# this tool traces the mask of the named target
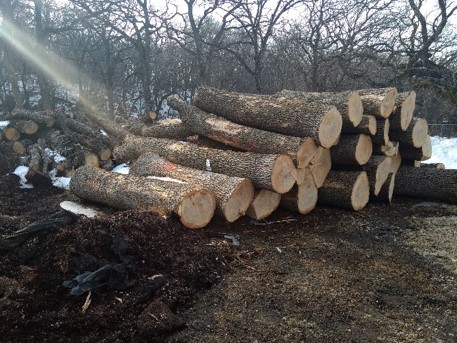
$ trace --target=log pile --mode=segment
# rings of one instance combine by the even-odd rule
[[[167,215],[175,213],[186,227],[197,228],[205,226],[215,212],[230,223],[245,215],[260,221],[272,214],[278,206],[304,214],[311,212],[317,204],[340,207],[356,211],[362,210],[369,201],[391,203],[394,194],[430,198],[457,203],[457,172],[442,167],[426,168],[419,163],[431,157],[431,144],[426,120],[414,117],[415,95],[414,91],[398,93],[396,88],[370,89],[341,92],[309,93],[284,90],[274,95],[258,95],[230,92],[204,86],[197,90],[192,105],[175,96],[168,97],[168,104],[180,114],[179,119],[165,120],[146,125],[132,125],[126,128],[91,114],[85,116],[93,123],[89,126],[62,114],[56,114],[53,123],[35,114],[38,131],[58,125],[59,133],[53,130],[46,138],[46,143],[52,146],[71,146],[70,140],[81,142],[86,151],[96,155],[96,162],[80,161],[71,182],[71,190],[79,197],[122,209],[131,208],[154,211]],[[130,175],[118,175],[98,169],[100,162],[112,158],[118,163],[130,162]],[[43,146],[33,141],[26,148],[29,155],[30,170],[40,170],[43,159]],[[33,120],[31,115],[19,117],[12,130],[2,132],[4,137],[21,136],[28,128],[27,121]],[[102,128],[110,136],[101,136],[98,127]]]

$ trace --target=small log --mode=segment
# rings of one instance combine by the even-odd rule
[[[290,190],[293,186],[295,182],[293,175],[295,168],[293,161],[288,155],[280,154],[261,154],[246,152],[239,152],[229,151],[200,147],[188,143],[150,137],[141,137],[127,136],[122,145],[114,149],[113,153],[115,160],[119,162],[133,160],[137,158],[142,154],[149,151],[154,152],[163,157],[175,163],[185,166],[197,169],[211,171],[222,174],[250,179],[257,188],[268,189],[282,194]]]
[[[397,142],[390,141],[385,145],[381,145],[377,144],[373,145],[373,154],[378,155],[384,155],[390,157],[397,155],[399,152],[399,143]]]
[[[193,229],[201,228],[207,225],[213,217],[216,206],[216,201],[213,195],[206,190],[185,183],[171,182],[134,176],[108,172],[102,169],[87,165],[77,169],[70,181],[70,189],[77,197],[105,204],[112,207],[122,209],[132,209],[153,211],[163,215],[168,215],[174,212],[180,217],[181,222],[185,227]]]
[[[356,211],[363,209],[369,201],[370,189],[367,173],[363,171],[332,171],[329,174],[323,186],[319,189],[318,196],[318,204],[326,205],[348,209]]]
[[[417,148],[408,145],[404,145],[400,144],[399,148],[399,152],[404,160],[409,160],[424,161],[430,159],[432,156],[432,146],[430,136],[427,135],[426,141],[425,142],[421,147]]]
[[[330,149],[332,163],[338,164],[349,165],[362,165],[367,163],[370,158],[372,154],[373,148],[372,142],[370,136],[363,134],[358,134],[354,135],[342,135],[340,139],[338,144]]]
[[[317,187],[319,188],[323,185],[326,178],[331,169],[332,165],[331,155],[330,150],[325,148],[319,147],[318,151],[314,159],[310,162],[309,167],[314,180]]]
[[[399,142],[401,146],[419,148],[426,144],[428,135],[428,125],[426,120],[422,118],[413,118],[409,126],[406,131],[396,132],[391,132],[391,139]]]
[[[172,119],[166,119],[158,121],[152,125],[144,125],[140,130],[140,135],[146,137],[164,138],[175,139],[184,139],[195,134],[190,128],[183,123],[181,119],[174,118]]]
[[[390,170],[391,162],[391,158],[389,157],[378,155],[373,155],[369,161],[363,167],[367,174],[369,179],[370,189],[371,193],[377,196],[382,186],[385,182],[388,177]]]
[[[97,154],[91,152],[87,152],[84,157],[84,165],[88,165],[96,167],[100,167],[100,160]]]
[[[313,137],[319,145],[328,148],[336,144],[341,131],[342,123],[342,118],[335,106],[322,102],[308,102],[295,98],[281,96],[251,95],[224,91],[208,87],[199,87],[193,100],[194,104],[204,111],[218,115],[239,124],[264,130],[300,137]]]
[[[33,111],[22,109],[15,109],[9,114],[5,116],[5,120],[32,120],[41,127],[46,127],[50,128],[54,126],[55,122],[56,122],[55,113],[47,111]]]
[[[282,195],[281,198],[280,206],[290,211],[297,212],[302,214],[306,214],[312,211],[315,207],[317,203],[318,197],[318,190],[311,173],[309,169],[308,172],[303,183],[294,187],[291,191]]]
[[[122,141],[129,133],[129,131],[120,125],[115,122],[111,120],[91,112],[85,112],[83,115],[90,120],[95,123],[99,126],[110,135],[114,136],[117,140]]]
[[[359,125],[362,119],[363,111],[363,105],[360,97],[357,91],[329,92],[308,92],[285,90],[283,90],[277,94],[283,96],[295,97],[310,102],[314,101],[327,103],[331,105],[335,105],[342,117],[343,121],[343,126],[356,127]]]
[[[398,92],[396,88],[380,88],[378,89],[367,89],[359,90],[358,92],[361,98],[364,110],[364,114],[373,115],[380,119],[384,119],[389,117],[394,109],[396,99]]]
[[[438,163],[421,163],[419,160],[419,167],[424,168],[431,168],[442,169],[446,169],[445,164],[440,162]]]
[[[27,135],[31,135],[35,134],[38,130],[39,128],[38,124],[35,121],[31,120],[19,120],[14,122],[14,126],[19,132]]]
[[[311,164],[315,164],[319,158],[322,153],[323,148],[318,146],[312,138],[306,138],[300,146],[297,152],[296,157],[297,168],[304,168]]]
[[[390,126],[392,131],[406,131],[412,120],[415,107],[416,94],[414,91],[398,93],[395,103],[395,108],[389,118],[390,122]]]
[[[355,127],[346,123],[343,122],[342,133],[345,134],[360,134],[375,135],[377,130],[377,121],[375,116],[371,115],[363,115],[359,124],[359,125]]]
[[[250,180],[244,178],[232,177],[222,174],[199,170],[178,165],[171,162],[153,153],[147,153],[142,156],[130,166],[130,173],[139,176],[147,176],[152,175],[156,176],[173,178],[206,188],[214,194],[217,202],[217,211],[229,222],[233,222],[245,214],[254,196],[254,188]]]
[[[19,140],[21,136],[20,135],[19,131],[14,127],[11,126],[4,129],[3,133],[3,137],[9,141],[15,141]]]
[[[12,142],[12,150],[17,154],[20,156],[23,156],[26,152],[27,150],[23,143],[20,141],[16,141]]]
[[[402,166],[399,169],[396,176],[396,184],[394,192],[394,195],[400,195],[418,198],[433,199],[455,204],[457,203],[457,169],[418,168]]]
[[[272,214],[278,207],[282,196],[278,193],[263,189],[260,190],[256,190],[254,194],[253,200],[246,211],[246,215],[256,220],[261,220],[266,218]]]
[[[382,145],[386,145],[390,142],[389,133],[390,128],[390,124],[388,119],[383,119],[381,120],[377,120],[377,129],[375,134],[371,137],[373,144]]]
[[[41,150],[40,146],[36,143],[32,145],[30,145],[27,149],[27,153],[29,154],[30,158],[28,165],[29,169],[27,173],[26,178],[29,179],[37,172],[41,170],[42,162]]]
[[[373,200],[377,202],[381,202],[390,204],[392,201],[394,191],[396,174],[394,173],[389,173],[389,174],[385,182],[382,186],[377,196],[372,197],[372,201]]]
[[[260,153],[275,154],[288,154],[295,156],[297,152],[301,147],[305,140],[298,137],[288,136],[241,125],[202,110],[183,101],[176,96],[167,97],[167,103],[181,114],[182,122],[195,133],[236,148],[241,150]]]

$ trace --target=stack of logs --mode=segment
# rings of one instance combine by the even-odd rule
[[[315,93],[284,90],[274,95],[256,95],[235,93],[208,87],[199,87],[191,105],[174,96],[168,97],[168,104],[180,113],[180,119],[163,120],[151,125],[134,125],[129,129],[91,114],[85,115],[96,125],[100,126],[112,137],[113,157],[117,163],[130,162],[130,175],[125,175],[108,172],[91,164],[76,169],[70,184],[71,191],[80,197],[123,209],[152,210],[165,215],[175,212],[187,228],[201,228],[208,224],[216,211],[230,223],[245,214],[257,220],[267,218],[278,206],[304,214],[313,210],[317,204],[334,206],[355,210],[362,210],[370,200],[390,203],[394,194],[437,199],[457,203],[457,174],[455,170],[425,167],[419,162],[431,158],[431,144],[426,120],[413,117],[415,105],[415,91],[399,93],[396,88],[368,89],[355,91]]]

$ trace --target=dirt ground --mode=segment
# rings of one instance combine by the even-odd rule
[[[395,198],[393,205],[371,204],[359,213],[321,206],[306,217],[280,211],[266,221],[256,222],[246,217],[230,225],[217,218],[204,230],[191,231],[183,228],[175,217],[164,219],[151,213],[117,212],[104,209],[106,216],[93,219],[68,217],[71,223],[43,231],[14,247],[12,233],[35,222],[60,217],[59,203],[64,200],[76,200],[69,193],[52,187],[40,187],[28,190],[18,188],[19,182],[15,176],[3,174],[0,178],[0,301],[0,335],[2,342],[315,342],[457,342],[457,206],[414,199]],[[234,244],[233,236],[240,246]]]

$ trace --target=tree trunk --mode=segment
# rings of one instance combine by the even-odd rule
[[[133,175],[144,176],[156,176],[173,178],[206,188],[214,194],[216,199],[218,212],[229,222],[233,222],[243,215],[244,215],[250,204],[253,198],[254,192],[254,188],[250,180],[243,178],[229,176],[190,168],[177,165],[153,153],[146,153],[130,166],[130,171]]]
[[[400,144],[399,148],[399,152],[403,159],[407,160],[411,160],[424,161],[430,159],[432,156],[432,146],[430,136],[427,135],[426,141],[425,142],[421,147],[417,148],[411,146],[405,145]]]
[[[403,132],[391,132],[391,139],[400,143],[400,146],[409,146],[413,147],[418,148],[422,147],[426,142],[428,135],[428,125],[426,120],[422,118],[413,118],[411,123],[407,130]]]
[[[256,187],[275,191],[282,194],[290,190],[295,182],[293,175],[295,168],[293,161],[289,156],[277,154],[258,154],[254,153],[226,151],[215,149],[199,147],[188,143],[149,137],[141,137],[127,136],[122,145],[115,148],[113,154],[115,159],[119,162],[133,160],[137,158],[145,152],[154,152],[171,161],[185,166],[197,169],[211,171],[218,173],[250,179]]]
[[[416,94],[414,91],[398,93],[395,104],[395,108],[389,118],[391,130],[396,131],[406,131],[412,120],[415,107]]]
[[[140,130],[140,134],[145,137],[165,138],[174,139],[184,139],[187,137],[196,134],[191,131],[189,127],[184,124],[181,119],[165,119],[157,122],[152,125],[143,126]]]
[[[263,189],[261,190],[257,190],[255,191],[253,200],[246,211],[246,215],[256,220],[261,220],[266,218],[272,214],[278,207],[281,199],[281,194]]]
[[[366,172],[369,179],[370,190],[372,194],[376,196],[378,195],[382,186],[385,182],[389,174],[390,170],[391,162],[391,158],[389,157],[377,155],[373,155],[366,165],[364,165],[363,168]]]
[[[366,164],[372,155],[373,147],[370,136],[363,134],[357,134],[355,135],[345,135],[341,136],[338,144],[330,149],[331,155],[332,163],[336,164],[351,165],[362,165]]]
[[[372,115],[363,115],[360,122],[358,126],[355,127],[351,125],[349,125],[343,122],[342,133],[345,134],[358,134],[375,135],[377,130],[377,124],[376,117]]]
[[[174,212],[180,217],[182,224],[188,228],[201,228],[207,225],[213,217],[216,206],[216,202],[214,196],[206,190],[184,183],[170,182],[129,175],[108,172],[92,166],[83,166],[76,170],[70,182],[70,190],[76,195],[81,198],[105,204],[112,207],[122,209],[132,209],[153,211],[163,215],[168,215]]]
[[[398,171],[396,177],[396,184],[394,194],[418,198],[433,199],[456,204],[457,202],[457,169],[446,169],[424,168],[408,167],[402,166]]]
[[[110,120],[99,115],[97,115],[93,113],[88,112],[84,112],[83,115],[101,127],[105,131],[109,134],[113,136],[120,141],[122,141],[129,133],[129,131],[113,121]]]
[[[45,127],[53,127],[56,121],[55,114],[49,111],[31,111],[23,109],[17,109],[12,112],[4,117],[5,120],[32,120],[40,126]]]
[[[236,123],[264,130],[300,137],[313,137],[319,145],[329,148],[336,143],[341,132],[342,118],[335,106],[329,105],[324,102],[306,102],[297,98],[260,95],[251,95],[224,91],[207,87],[200,87],[194,98],[194,104],[200,109],[223,117]]]
[[[357,211],[363,209],[369,201],[370,189],[367,173],[363,171],[331,171],[328,176],[323,186],[319,189],[318,198],[318,203],[320,204],[343,208]]]
[[[305,140],[300,138],[262,130],[234,123],[230,121],[199,109],[196,107],[188,104],[175,96],[167,98],[167,103],[181,114],[182,122],[195,133],[236,148],[241,150],[261,153],[274,154],[283,153],[295,156]]]
[[[290,211],[297,212],[302,214],[306,214],[312,211],[315,207],[317,203],[318,199],[318,189],[310,172],[310,169],[306,174],[305,179],[303,183],[294,187],[291,191],[287,193],[282,195],[281,200],[280,206]]]
[[[382,88],[378,89],[364,89],[358,91],[362,101],[364,112],[364,114],[373,115],[379,119],[388,118],[391,114],[394,109],[396,99],[398,92],[396,88]]]
[[[335,105],[342,117],[343,123],[343,127],[346,126],[354,128],[358,126],[362,120],[363,110],[363,105],[360,97],[357,91],[329,92],[306,92],[286,90],[282,90],[277,96],[295,97],[308,102],[323,102],[331,105]]]

